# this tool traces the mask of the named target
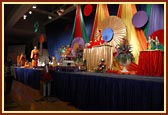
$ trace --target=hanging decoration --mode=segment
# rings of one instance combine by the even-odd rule
[[[132,19],[132,21],[133,25],[137,28],[141,28],[142,27],[146,24],[148,20],[148,16],[146,12],[144,11],[137,11],[139,12],[135,13]]]
[[[109,16],[109,12],[108,9],[107,4],[97,4],[96,11],[95,15],[94,22],[92,29],[91,38],[90,36],[90,41],[95,41],[93,40],[97,39],[95,35],[99,30],[98,31],[97,27],[102,20]]]
[[[112,29],[110,28],[105,28],[103,32],[102,33],[102,37],[105,42],[110,42],[108,41],[112,40],[114,34]]]
[[[45,40],[44,35],[42,33],[39,38],[40,46],[40,55],[42,55],[43,51],[42,53],[43,44]]]
[[[45,39],[43,34],[41,34],[39,40],[40,43],[44,43]]]
[[[87,4],[84,8],[83,12],[85,16],[89,16],[92,12],[93,8],[91,4]]]
[[[37,20],[34,24],[34,32],[38,32],[39,28],[39,24]]]
[[[87,35],[84,22],[83,17],[83,16],[80,5],[77,5],[76,14],[76,16],[74,22],[72,33],[71,37],[70,44],[72,44],[73,39],[78,38],[79,38],[83,39],[85,43],[88,43],[89,41],[88,35]]]

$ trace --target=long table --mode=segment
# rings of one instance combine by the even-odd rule
[[[42,74],[42,69],[38,68],[39,69],[25,68],[15,67],[14,70],[15,68],[16,80],[17,80],[35,89],[40,89],[40,81]]]
[[[159,50],[154,50],[148,51],[149,50],[145,51],[141,51],[140,53],[138,65],[138,73],[136,74],[140,75],[155,76],[163,77],[164,75],[164,52]]]
[[[53,78],[52,84],[51,91],[52,96],[55,96],[59,98],[64,101],[66,101],[75,106],[83,110],[97,110],[95,111],[104,110],[114,110],[121,111],[119,110],[125,111],[129,110],[130,111],[136,110],[143,111],[162,111],[164,107],[164,78],[162,77],[139,76],[135,75],[123,75],[107,73],[102,73],[80,72],[57,72],[55,71],[51,74]],[[41,69],[31,69],[19,68],[15,67],[16,75],[16,79],[21,82],[30,86],[36,89],[40,89]]]
[[[155,110],[163,110],[164,104],[164,87],[163,78],[157,77],[145,77],[133,75],[121,75],[115,74],[99,73],[77,72],[73,73],[69,72],[66,73],[62,72],[54,72],[52,76],[54,79],[54,81],[52,85],[52,95],[54,95],[58,97],[63,100],[70,102],[71,104],[76,106],[84,110],[141,110],[150,110],[148,111]]]

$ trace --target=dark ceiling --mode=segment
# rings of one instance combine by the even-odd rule
[[[4,39],[5,43],[11,44],[14,43],[24,43],[38,36],[42,33],[45,33],[45,26],[53,21],[61,18],[65,20],[66,19],[71,19],[71,15],[70,14],[76,9],[76,5],[70,4],[36,4],[37,8],[35,9],[34,9],[31,7],[35,4],[4,4],[4,19],[5,37]],[[35,32],[34,27],[34,25],[37,21],[39,25],[39,28],[37,32]],[[64,9],[64,12],[60,17],[57,12],[60,8]],[[27,16],[26,20],[23,19],[23,15],[27,15]],[[48,19],[48,16],[52,16],[52,19]],[[29,11],[32,11],[32,14],[29,14]]]

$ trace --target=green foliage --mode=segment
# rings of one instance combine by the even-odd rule
[[[131,51],[131,48],[133,48],[129,45],[128,45],[125,43],[126,44],[118,45],[117,52],[116,61],[124,64],[125,63],[126,63],[128,59],[131,61],[131,62],[135,60],[135,59]]]

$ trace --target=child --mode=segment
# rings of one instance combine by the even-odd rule
[[[52,80],[49,69],[48,65],[45,65],[42,75],[43,87],[43,96],[50,96],[51,90],[51,80]]]

